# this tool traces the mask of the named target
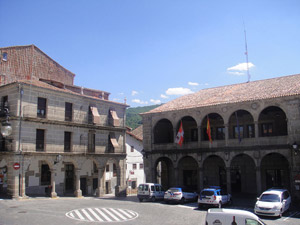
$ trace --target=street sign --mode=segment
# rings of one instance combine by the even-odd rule
[[[16,170],[20,169],[20,164],[18,163],[14,163],[13,166],[14,169]]]

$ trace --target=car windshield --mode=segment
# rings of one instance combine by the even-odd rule
[[[260,201],[267,202],[280,202],[280,196],[279,196],[275,194],[264,194],[260,197]]]
[[[181,192],[181,190],[177,188],[171,188],[167,191],[172,192]]]
[[[214,195],[214,191],[205,190],[201,192],[201,195],[204,196],[210,196]]]

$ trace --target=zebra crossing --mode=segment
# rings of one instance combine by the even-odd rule
[[[124,222],[130,220],[132,220],[138,217],[138,213],[135,212],[130,210],[125,209],[107,208],[85,208],[81,209],[76,209],[66,213],[66,216],[72,219],[81,221],[90,222]]]

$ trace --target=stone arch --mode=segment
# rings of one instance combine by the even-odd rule
[[[290,189],[290,170],[289,172],[290,165],[288,160],[282,154],[273,152],[275,153],[270,153],[266,155],[262,158],[260,167],[261,169],[262,189],[264,190],[273,187],[281,187],[285,188]]]
[[[198,178],[199,180],[198,167],[199,167],[197,162],[193,157],[189,156],[183,156],[178,162],[178,185],[183,186],[191,190],[192,191],[196,191],[200,189],[198,186],[199,183]]]
[[[219,186],[223,188],[223,189],[227,189],[227,182],[226,169],[226,165],[224,161],[220,156],[215,155],[211,155],[206,158],[205,159],[203,163],[203,181],[204,187],[213,186]]]
[[[287,119],[286,114],[280,107],[274,106],[269,106],[260,112],[258,121],[259,129],[259,137],[280,136],[288,135]]]
[[[174,182],[175,175],[174,174],[174,166],[172,160],[167,157],[161,157],[160,159],[159,157],[155,163],[155,167],[154,175],[155,181],[156,183],[160,183],[163,187],[166,190],[172,186],[175,185]]]
[[[172,143],[174,142],[173,126],[170,120],[166,119],[162,119],[158,121],[154,127],[153,134],[154,132],[154,142],[155,144]]]
[[[211,134],[212,140],[225,140],[225,126],[223,117],[220,114],[216,113],[208,113],[203,119],[201,124],[202,130],[201,134],[202,133],[201,137],[202,141],[208,141],[209,139],[207,133],[207,125],[208,117],[210,122]]]
[[[245,110],[238,110],[234,112],[233,112],[229,118],[228,122],[228,126],[229,138],[232,139],[238,139],[242,140],[244,138],[255,138],[255,130],[254,119],[250,112],[249,112]]]
[[[176,131],[178,131],[181,123],[182,121],[182,124],[184,132],[184,143],[193,142],[197,142],[198,140],[198,129],[196,120],[193,117],[189,116],[183,116],[180,121],[179,120],[176,127]]]
[[[255,162],[252,157],[246,154],[237,154],[231,161],[230,169],[231,177],[231,189],[232,193],[248,193],[255,194],[256,192],[256,167]]]

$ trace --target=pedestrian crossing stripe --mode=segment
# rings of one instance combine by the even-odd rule
[[[123,222],[127,221],[132,220],[138,217],[138,213],[135,212],[130,210],[125,209],[107,208],[85,208],[81,209],[75,209],[66,213],[66,216],[69,218],[81,221],[92,222]]]

